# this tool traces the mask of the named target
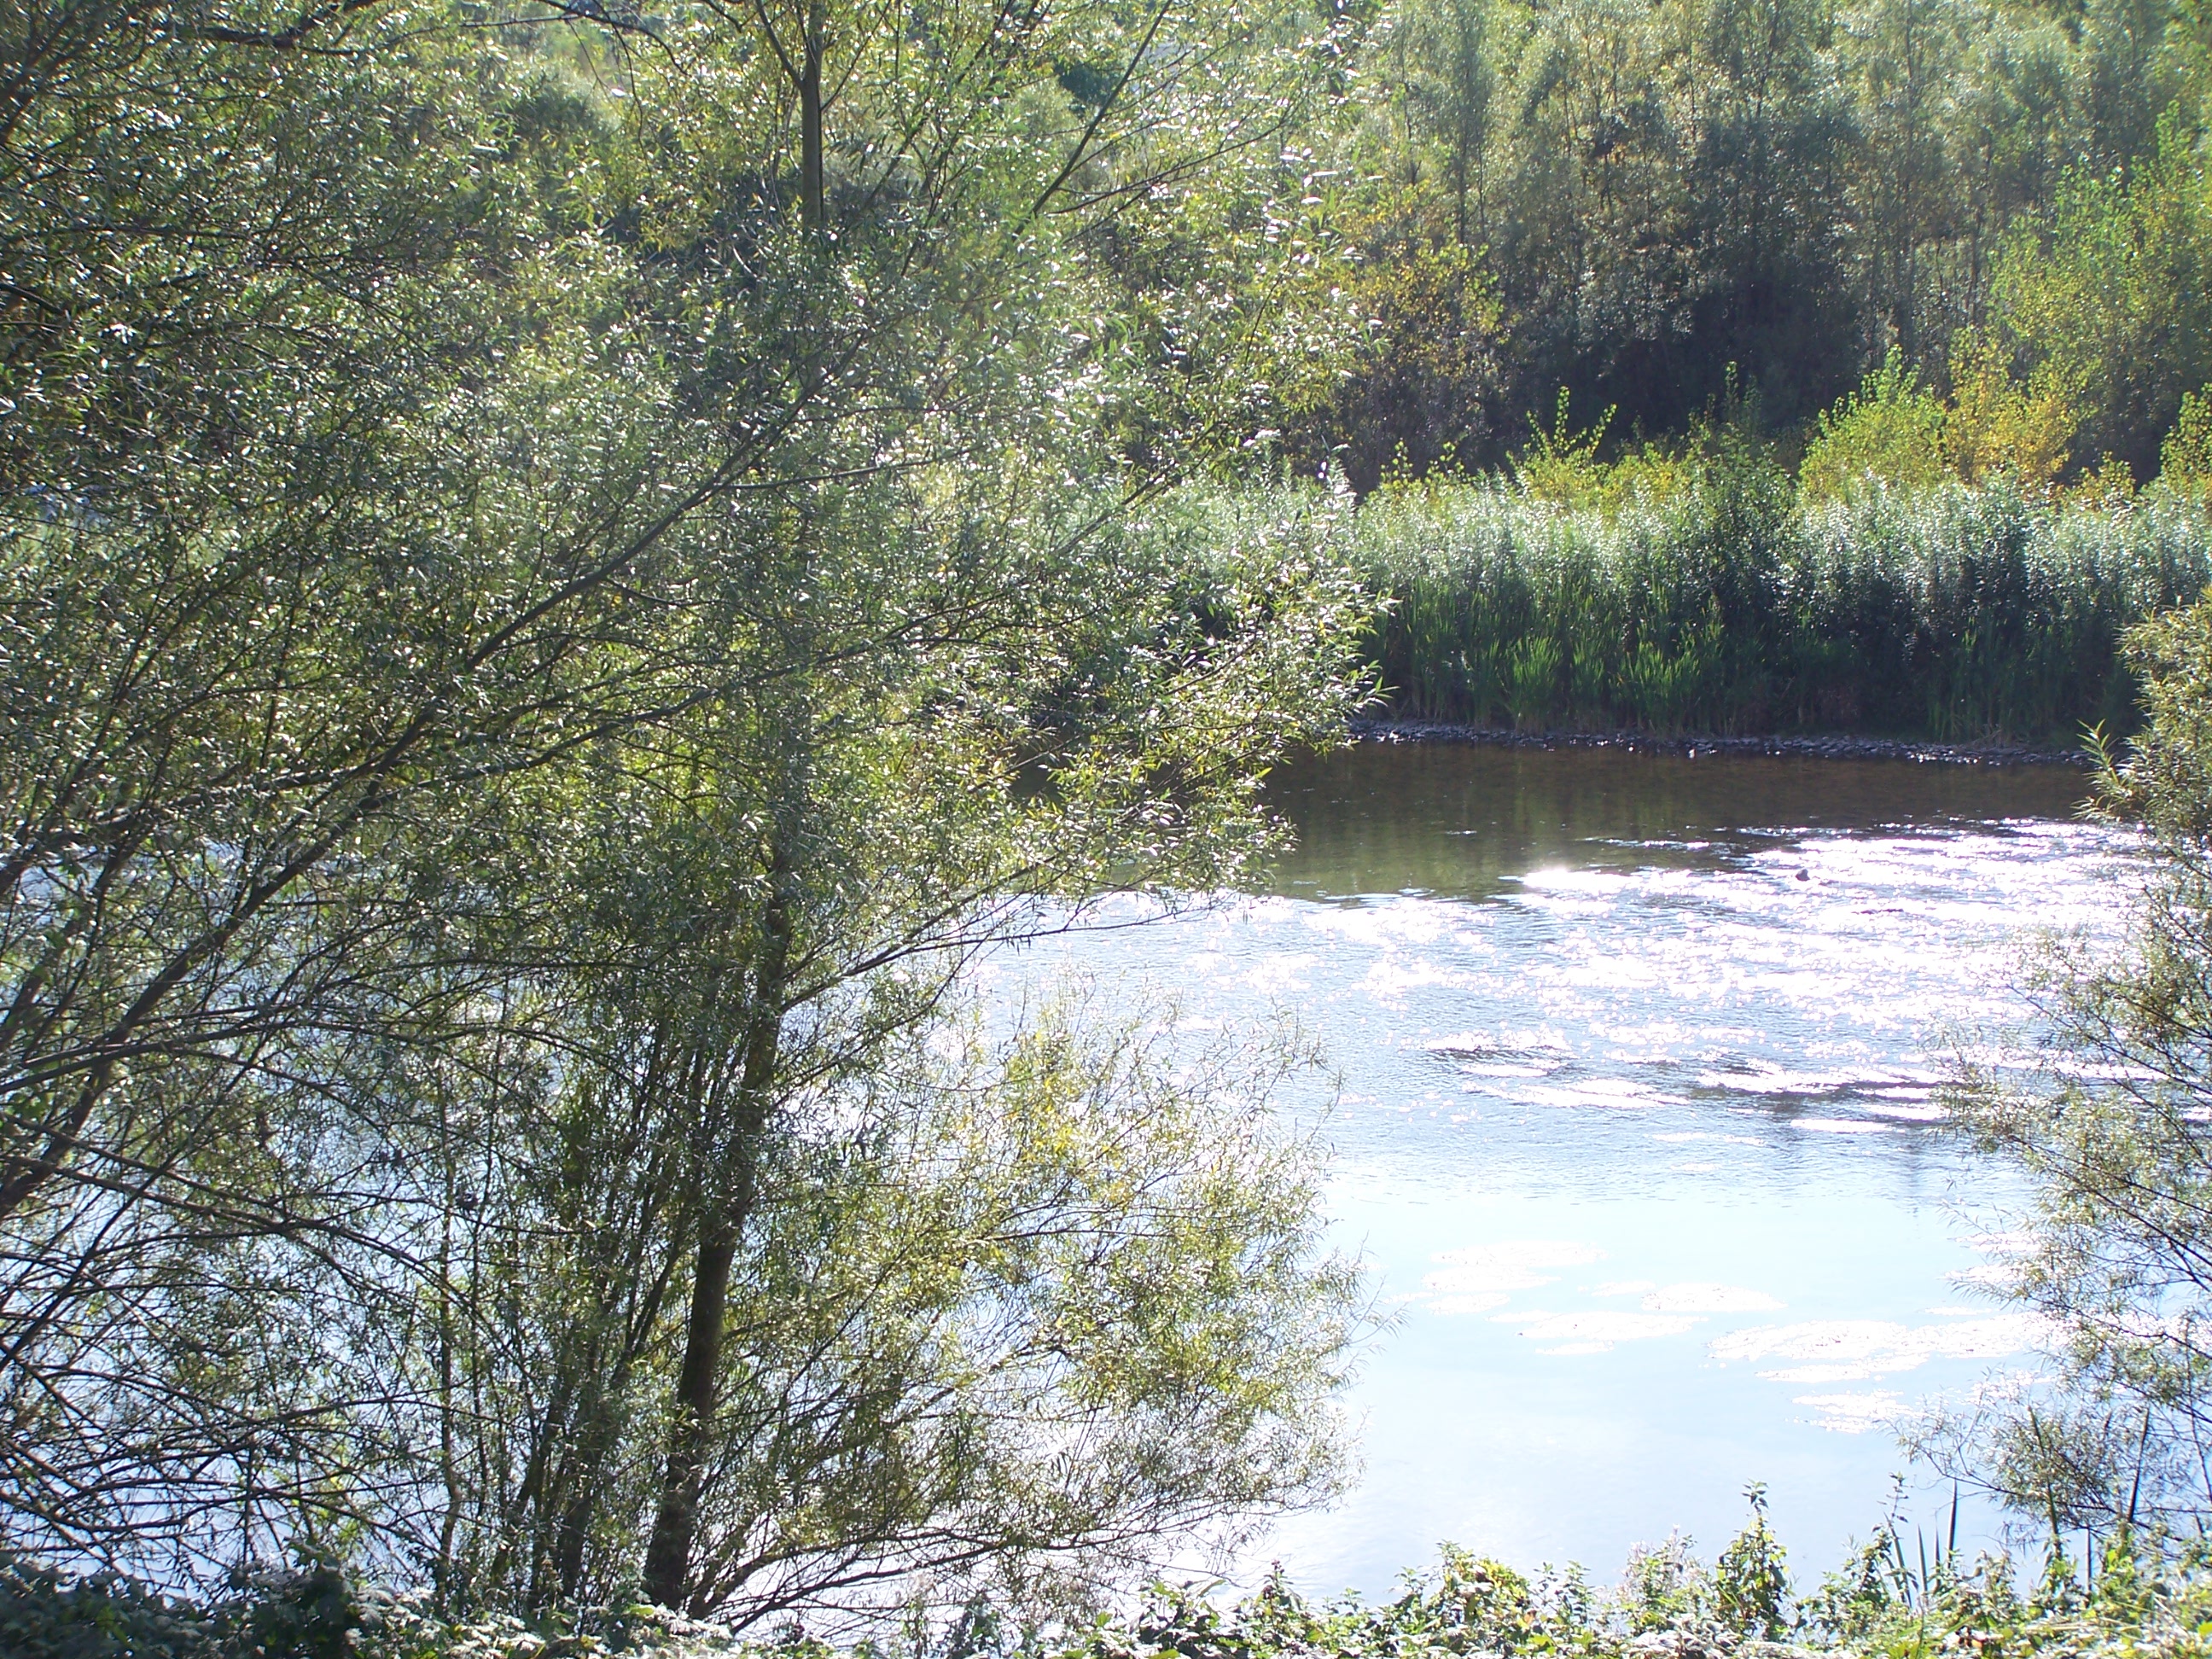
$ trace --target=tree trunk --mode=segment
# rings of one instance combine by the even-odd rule
[[[818,17],[811,9],[798,88],[801,125],[801,206],[803,224],[809,231],[818,234],[827,229],[823,89],[822,35]]]
[[[716,1401],[729,1279],[738,1230],[734,1203],[716,1216],[716,1224],[701,1239],[696,1267],[684,1358],[677,1390],[678,1413],[643,1573],[643,1589],[649,1601],[680,1610],[686,1593],[690,1557],[696,1534],[698,1502]]]
[[[647,1600],[672,1610],[684,1607],[698,1524],[698,1510],[718,1402],[732,1267],[755,1198],[759,1158],[775,1080],[790,939],[788,908],[779,896],[768,907],[736,1106],[726,1143],[712,1159],[714,1172],[723,1178],[702,1183],[702,1203],[684,1355],[676,1389],[676,1409],[660,1495],[644,1564],[642,1588]],[[780,885],[785,872],[773,871]]]

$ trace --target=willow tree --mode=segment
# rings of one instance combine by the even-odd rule
[[[915,1043],[974,950],[1076,917],[1099,891],[1233,883],[1269,842],[1259,775],[1341,718],[1360,601],[1331,557],[1329,520],[1199,526],[1130,515],[1182,457],[1231,438],[1283,346],[1251,283],[1156,283],[1147,249],[1184,247],[1194,191],[1257,202],[1309,55],[1297,29],[1264,15],[982,6],[809,12],[796,38],[775,15],[679,9],[646,35],[592,14],[483,20],[422,11],[58,8],[27,16],[1,163],[9,246],[5,934],[2,934],[0,1462],[13,1541],[139,1564],[159,1553],[216,1565],[305,1533],[434,1578],[452,1599],[538,1601],[644,1588],[672,1603],[744,1605],[745,1507],[729,1499],[764,1303],[791,1329],[773,1231],[842,1212],[837,1169],[885,1170],[882,1070]],[[1225,1207],[1180,1260],[1255,1252],[1249,1290],[1316,1338],[1220,1348],[1196,1374],[1075,1362],[1058,1379],[1139,1413],[1170,1397],[1254,1402],[1243,1431],[1160,1482],[974,1546],[999,1563],[1201,1517],[1200,1490],[1293,1498],[1328,1460],[1267,1453],[1322,1431],[1304,1381],[1329,1375],[1342,1282],[1306,1260],[1310,1212]],[[941,1558],[907,1546],[973,1496],[950,1488],[871,1532],[793,1534],[783,1553],[914,1571]],[[891,1443],[856,1441],[841,1480]],[[1169,1135],[1155,1173],[1191,1166]]]
[[[9,1266],[3,1311],[9,1501],[28,1532],[119,1550],[283,1480],[289,1448],[352,1439],[338,1383],[327,1412],[262,1418],[239,1365],[265,1381],[313,1355],[313,1328],[247,1316],[272,1342],[252,1357],[201,1352],[194,1310],[222,1301],[202,1269],[219,1256],[280,1275],[286,1240],[348,1240],[373,1281],[392,1261],[359,1215],[383,1155],[347,1086],[397,1043],[434,1042],[477,975],[452,949],[453,869],[482,856],[490,824],[472,803],[666,703],[665,620],[684,582],[670,532],[742,477],[767,407],[708,425],[676,410],[604,324],[613,274],[541,167],[595,144],[482,52],[301,52],[261,40],[283,16],[70,7],[27,14],[0,183],[9,253],[4,720],[0,1188]]]

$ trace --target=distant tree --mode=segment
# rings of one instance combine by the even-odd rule
[[[2032,490],[2048,489],[2065,467],[2081,418],[2076,405],[2077,387],[2069,384],[2063,366],[2045,362],[2024,380],[2013,374],[2012,354],[1992,338],[1967,336],[1954,343],[1951,356],[1952,387],[1946,412],[1945,442],[1949,465],[1957,476],[1972,483],[2005,474]]]
[[[2178,417],[2161,446],[2159,480],[2178,491],[2199,495],[2212,488],[2212,398],[2202,392],[2185,394]]]
[[[1371,321],[1370,347],[1339,397],[1315,404],[1294,445],[1300,459],[1339,453],[1362,489],[1391,471],[1496,465],[1563,385],[1586,405],[1618,407],[1617,446],[1679,438],[1737,398],[1785,445],[1894,349],[1935,388],[1952,383],[1952,346],[1996,331],[2026,376],[2047,361],[2068,388],[2094,385],[2069,473],[2096,466],[2108,450],[2143,472],[2180,394],[2127,387],[2190,347],[2182,339],[2061,339],[2144,288],[2186,296],[2187,272],[2134,271],[2088,228],[2111,191],[2146,209],[2197,141],[2207,50],[2195,15],[2160,0],[2100,0],[2076,19],[1940,0],[1864,0],[1849,6],[1685,0],[1626,9],[1606,0],[1539,8],[1509,0],[1405,0],[1382,10],[1350,52],[1357,73],[1328,119],[1307,129],[1324,218],[1359,265],[1400,267],[1400,281],[1367,273],[1342,287]],[[1446,246],[1467,251],[1467,276],[1442,281]],[[2090,293],[2092,273],[2109,273],[2113,296]]]
[[[2160,442],[2179,413],[2183,396],[2212,377],[2212,198],[2194,137],[2175,124],[2168,124],[2157,151],[2125,173],[2074,176],[2064,188],[2046,228],[2022,226],[2001,255],[1994,279],[1995,314],[2033,362],[2046,363],[2079,388],[2085,419],[2074,455],[2084,465],[2112,453],[2144,478],[2155,471]]]

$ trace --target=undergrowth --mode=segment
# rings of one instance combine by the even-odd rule
[[[979,1602],[946,1620],[912,1620],[901,1638],[835,1647],[794,1624],[771,1636],[738,1635],[651,1609],[452,1621],[433,1616],[418,1600],[362,1591],[325,1562],[242,1581],[229,1598],[197,1607],[110,1577],[76,1578],[18,1560],[0,1562],[0,1652],[18,1659],[581,1659],[626,1654],[642,1659],[1801,1659],[1820,1654],[1881,1659],[2206,1659],[2212,1655],[2212,1545],[2202,1539],[2171,1547],[2127,1532],[2103,1541],[2085,1567],[2054,1547],[2026,1586],[2009,1557],[1983,1555],[1966,1563],[1955,1549],[1906,1540],[1893,1519],[1816,1584],[1794,1593],[1784,1550],[1768,1525],[1762,1491],[1753,1487],[1749,1524],[1708,1565],[1680,1537],[1633,1551],[1617,1584],[1594,1585],[1579,1567],[1525,1572],[1446,1545],[1435,1568],[1407,1573],[1395,1596],[1310,1601],[1276,1573],[1254,1594],[1231,1603],[1202,1585],[1157,1585],[1136,1611],[1042,1632]]]

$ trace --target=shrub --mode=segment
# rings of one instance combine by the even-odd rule
[[[1819,416],[1799,470],[1800,485],[1810,501],[1826,501],[1839,497],[1868,483],[1908,489],[1932,487],[1952,475],[1942,406],[1893,349],[1882,367],[1868,376],[1861,388]]]
[[[2184,396],[2177,422],[2162,443],[2160,479],[2176,492],[2201,497],[2212,494],[2212,387]]]
[[[2074,383],[2058,364],[2039,364],[2024,382],[2012,375],[2009,352],[1989,336],[1962,335],[1954,349],[1951,399],[1944,415],[1944,450],[1951,472],[1970,483],[2010,477],[2028,491],[2050,489],[2064,469],[2081,418],[2075,408]]]

